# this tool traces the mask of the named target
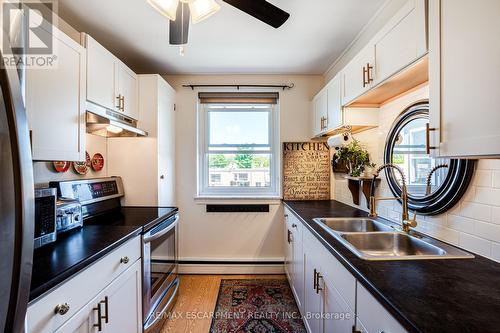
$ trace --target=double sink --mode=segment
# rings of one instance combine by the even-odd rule
[[[395,227],[374,218],[318,218],[314,220],[318,225],[331,234],[345,246],[360,258],[366,260],[411,260],[434,259],[462,259],[475,258],[469,253],[440,241],[413,232],[409,233],[398,231]]]

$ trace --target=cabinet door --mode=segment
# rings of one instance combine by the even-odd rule
[[[158,188],[158,205],[163,206],[175,206],[175,117],[175,92],[162,78],[158,78],[159,83],[158,104],[158,175],[159,179]]]
[[[321,293],[318,293],[315,287],[317,274],[321,274],[321,262],[317,255],[317,248],[316,241],[311,234],[308,232],[304,234],[304,272],[305,276],[304,285],[304,314],[306,314],[305,322],[308,327],[308,331],[312,333],[320,332],[321,330],[322,321],[320,316],[322,312],[322,298]]]
[[[357,97],[361,95],[372,87],[375,73],[374,71],[375,61],[374,48],[373,44],[369,44],[359,53],[352,60],[343,70],[343,94],[342,103],[344,106],[352,102]]]
[[[87,34],[86,38],[87,54],[87,100],[104,107],[113,110],[117,110],[118,102],[115,95],[115,67],[116,57],[91,37]]]
[[[285,270],[289,280],[290,285],[293,287],[294,282],[293,275],[294,271],[293,270],[293,234],[291,230],[290,223],[291,213],[285,210],[285,215],[284,238],[284,245],[285,259],[284,257],[285,265]]]
[[[52,34],[54,45],[54,53],[57,57],[54,67],[45,69],[26,69],[26,106],[30,127],[32,131],[32,151],[34,160],[63,161],[85,161],[85,61],[86,57],[85,50],[82,46],[55,27],[52,27],[52,32],[44,31],[50,39]]]
[[[438,155],[445,157],[463,157],[500,156],[500,132],[498,128],[500,117],[498,110],[500,103],[500,95],[498,91],[498,77],[500,77],[500,45],[498,41],[500,4],[499,0],[436,0],[429,2],[429,36],[430,40],[429,53],[430,77],[430,117],[431,127],[436,128],[433,146],[439,146]]]
[[[341,98],[342,100],[341,91],[341,75],[337,75],[329,84],[327,88],[327,118],[326,125],[328,131],[335,129],[343,125],[342,112],[342,107]]]
[[[101,298],[104,302],[107,296],[108,307],[106,308],[105,303],[99,303],[102,309],[103,316],[108,316],[108,321],[103,320],[103,331],[107,333],[121,333],[125,332],[130,333],[134,332],[137,333],[142,333],[142,287],[141,280],[142,276],[141,267],[141,260],[139,260],[111,284],[101,293]]]
[[[325,125],[326,121],[325,120],[328,115],[327,109],[328,109],[328,99],[327,90],[323,90],[314,98],[313,103],[314,110],[313,115],[313,136],[318,136],[326,129]]]
[[[363,331],[374,332],[380,332],[401,333],[406,331],[391,315],[388,311],[384,309],[372,295],[358,282],[357,285],[357,298],[356,302],[357,306],[357,315],[359,319],[364,327]]]
[[[122,97],[121,107],[121,111],[126,115],[134,119],[139,119],[138,100],[138,82],[137,75],[125,65],[121,62],[117,62],[116,66],[118,75],[117,74],[118,86],[118,95]]]
[[[380,83],[398,72],[425,54],[427,50],[426,31],[425,0],[410,0],[391,20],[381,32],[379,37],[375,44],[376,74],[375,84]]]
[[[323,321],[323,333],[346,332],[351,332],[352,328],[355,324],[355,315],[353,311],[335,287],[336,277],[332,272],[328,270],[329,266],[324,264],[322,275],[323,275],[322,282],[324,302],[324,308],[323,313],[325,313]]]
[[[294,214],[289,217],[289,226],[292,233],[292,262],[291,267],[293,279],[292,287],[296,297],[299,308],[301,311],[303,307],[304,291],[304,257],[303,250],[302,229],[302,225]]]

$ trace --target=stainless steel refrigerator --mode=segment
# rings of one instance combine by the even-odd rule
[[[0,83],[1,87],[0,98],[0,332],[23,332],[30,287],[33,251],[34,219],[34,192],[32,163],[29,132],[22,94],[23,68],[6,68],[3,61],[4,55],[9,53],[8,47],[3,46],[0,55]],[[11,38],[23,38],[22,30],[6,32],[2,30],[4,38],[10,35]],[[22,24],[16,27],[22,29]]]

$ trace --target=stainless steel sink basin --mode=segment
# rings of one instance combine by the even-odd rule
[[[354,253],[359,257],[366,260],[407,260],[430,259],[457,259],[461,258],[465,259],[475,257],[468,253],[452,246],[429,238],[425,240],[400,232],[389,232],[385,233],[348,233],[339,235],[341,241]]]
[[[472,254],[432,238],[421,235],[412,231],[410,234],[399,231],[384,223],[376,219],[370,218],[317,218],[313,220],[320,226],[331,234],[355,254],[359,257],[365,260],[412,260],[435,259],[462,259],[475,258]]]
[[[314,220],[324,228],[326,227],[334,231],[342,233],[356,233],[377,232],[381,232],[394,231],[391,227],[387,225],[377,221],[371,218],[319,218]]]

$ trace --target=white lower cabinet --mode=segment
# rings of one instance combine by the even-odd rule
[[[309,333],[332,333],[371,332],[398,333],[406,331],[365,288],[358,283],[355,278],[316,237],[289,209],[285,208],[287,229],[294,224],[300,225],[297,229],[301,231],[302,241],[302,255],[300,260],[293,255],[293,246],[287,251],[286,270],[293,273],[288,275],[292,287],[297,284],[298,276],[303,276],[303,294],[294,291],[297,303],[301,304],[305,327]],[[290,269],[295,266],[303,270],[299,271]]]
[[[136,237],[118,248],[57,288],[29,305],[27,315],[27,333],[47,333],[51,332],[64,333],[97,333],[101,332],[112,333],[142,333],[142,273],[140,237]]]
[[[391,333],[406,332],[406,331],[380,304],[358,281],[357,286],[357,312],[358,320],[361,324],[362,329],[357,328],[358,331],[377,332]]]
[[[142,332],[142,316],[141,307],[136,306],[141,303],[141,262],[139,259],[135,264],[114,281],[107,287],[72,318],[56,331],[58,333],[72,333],[107,332],[112,333],[133,332],[138,333]]]
[[[297,301],[297,305],[302,312],[303,309],[303,302],[302,304],[304,289],[304,256],[302,244],[302,225],[295,216],[285,209],[285,251],[286,255],[285,262],[285,269],[287,273],[293,293]]]

